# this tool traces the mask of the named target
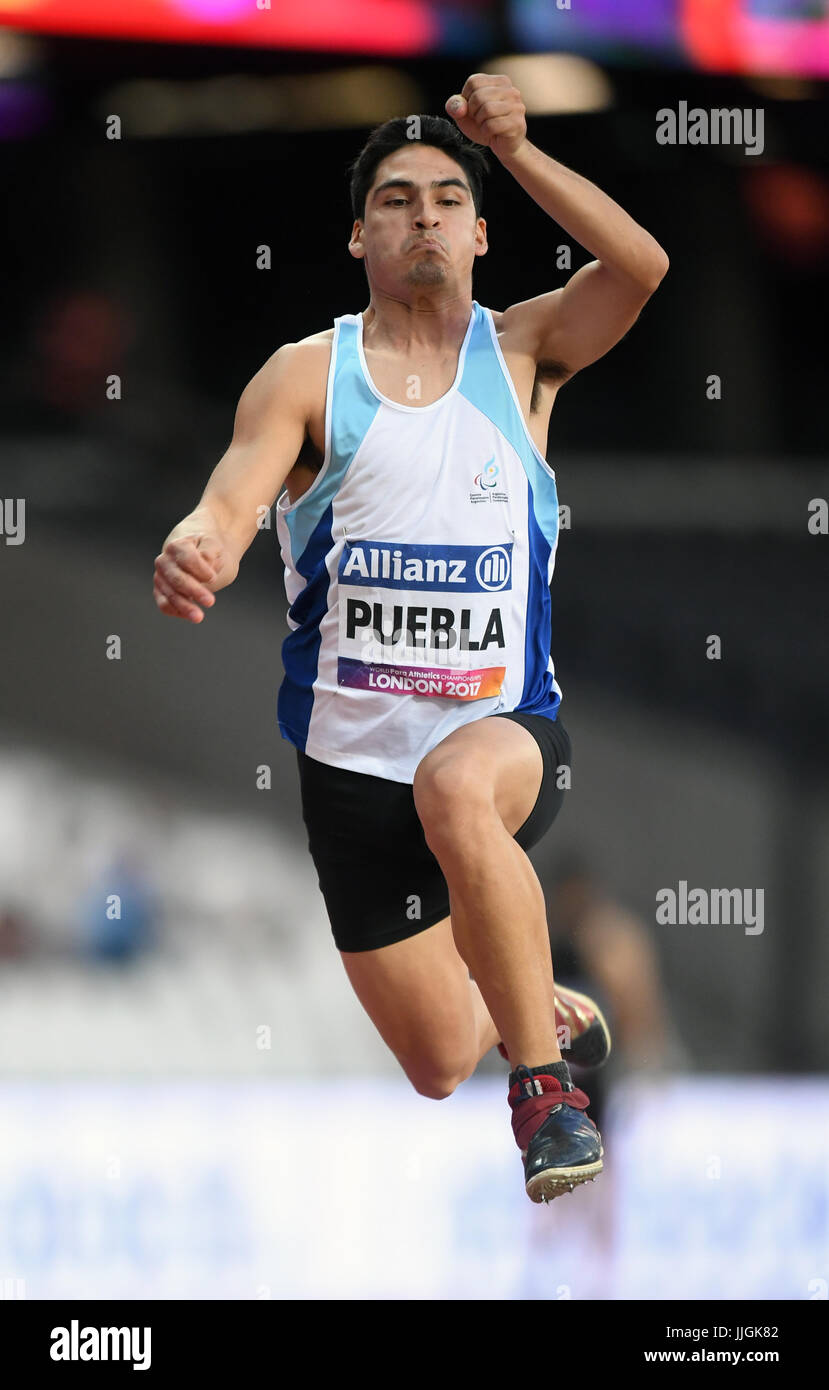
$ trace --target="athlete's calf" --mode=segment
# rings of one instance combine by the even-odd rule
[[[532,1067],[561,1060],[555,1026],[553,971],[543,891],[527,855],[512,837],[529,815],[538,797],[544,763],[537,743],[527,729],[513,720],[485,718],[457,729],[420,761],[413,782],[414,803],[429,846],[440,865],[449,887],[451,923],[458,952],[470,969],[510,1058]]]

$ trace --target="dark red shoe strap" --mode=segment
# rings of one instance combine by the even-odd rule
[[[584,1111],[590,1103],[588,1096],[578,1088],[568,1091],[561,1090],[555,1078],[544,1076],[541,1082],[554,1082],[555,1086],[545,1086],[544,1094],[521,1097],[519,1082],[510,1090],[508,1098],[512,1108],[512,1127],[519,1149],[524,1150],[535,1133],[545,1121],[549,1113],[555,1106],[563,1103]]]

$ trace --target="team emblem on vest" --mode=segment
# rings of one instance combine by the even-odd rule
[[[494,455],[474,477],[473,482],[477,491],[469,493],[470,502],[506,502],[509,494],[499,489],[498,479],[500,471],[499,466],[494,462]]]

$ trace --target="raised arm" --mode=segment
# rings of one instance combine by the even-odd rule
[[[231,444],[211,474],[197,507],[170,532],[154,565],[154,598],[161,613],[199,623],[204,617],[202,609],[213,606],[215,592],[233,582],[238,573],[240,560],[256,536],[262,507],[271,508],[302,447],[311,406],[305,358],[308,350],[303,344],[290,343],[280,348],[251,379],[238,401]]]
[[[501,321],[504,337],[514,349],[531,354],[535,361],[549,364],[549,374],[565,380],[609,351],[630,329],[669,268],[668,255],[654,238],[599,188],[532,145],[526,138],[525,109],[518,91],[505,75],[474,74],[467,80],[462,93],[447,100],[446,109],[466,136],[490,149],[536,203],[596,259],[575,272],[565,286],[505,309]]]

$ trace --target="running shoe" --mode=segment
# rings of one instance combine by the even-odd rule
[[[607,1023],[597,1003],[588,996],[568,987],[555,983],[555,1022],[561,1052],[567,1062],[586,1068],[598,1068],[606,1063],[611,1051],[611,1037]],[[502,1042],[496,1044],[500,1053],[505,1060],[510,1060]]]
[[[588,1096],[569,1081],[564,1084],[555,1076],[546,1072],[533,1071],[520,1063],[511,1074],[513,1081],[508,1093],[514,1135],[524,1163],[525,1189],[532,1202],[548,1202],[579,1184],[593,1180],[602,1170],[603,1147],[598,1128],[585,1112],[589,1102]]]

